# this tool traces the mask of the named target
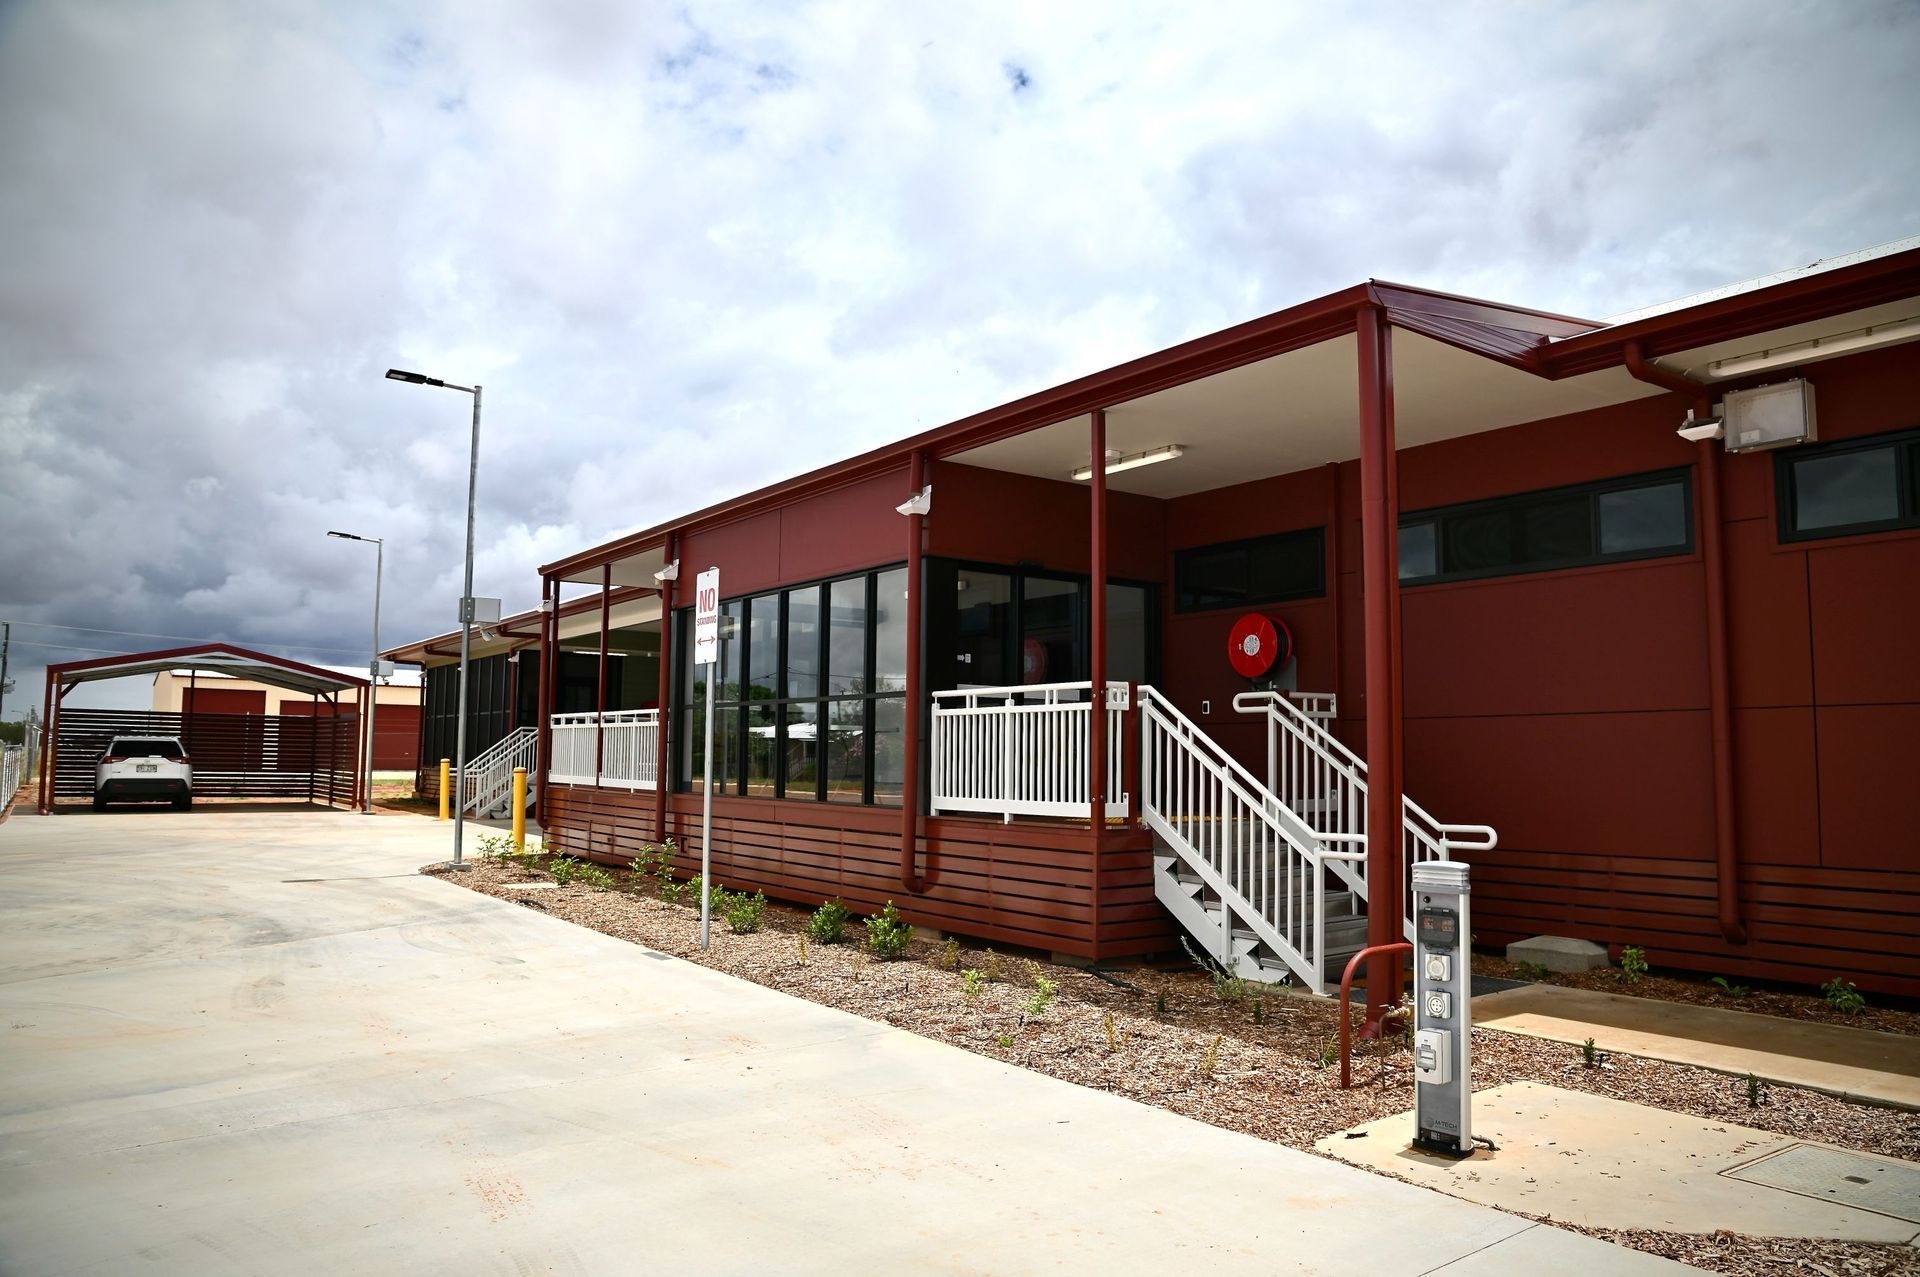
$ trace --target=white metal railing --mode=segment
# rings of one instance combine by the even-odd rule
[[[983,813],[1003,816],[1088,817],[1091,800],[1089,789],[1092,682],[975,688],[933,693],[929,808],[932,813]],[[1125,817],[1130,807],[1125,782],[1125,716],[1128,708],[1127,683],[1108,682],[1105,698],[1107,753],[1106,816]]]
[[[463,811],[484,815],[510,800],[515,768],[526,767],[531,778],[538,775],[538,731],[530,726],[516,729],[466,764],[461,792]],[[530,781],[529,795],[534,791]]]
[[[1141,813],[1145,822],[1214,894],[1217,912],[1204,927],[1189,926],[1204,941],[1227,969],[1237,968],[1236,930],[1251,934],[1282,959],[1316,994],[1325,992],[1326,878],[1322,867],[1338,869],[1364,858],[1364,852],[1332,849],[1264,785],[1152,687],[1140,687],[1141,748]]]
[[[621,789],[654,789],[658,783],[658,709],[562,714],[551,717],[552,756],[548,775],[553,782]]]
[[[1367,832],[1367,764],[1324,726],[1333,718],[1333,694],[1253,692],[1235,695],[1234,709],[1265,716],[1268,728],[1268,788],[1308,823],[1323,840],[1364,846]],[[1411,929],[1411,867],[1418,863],[1449,858],[1454,850],[1488,850],[1497,845],[1497,833],[1491,826],[1441,823],[1403,794],[1402,862],[1410,900],[1405,915]],[[1363,860],[1334,867],[1363,899],[1367,898],[1366,865]]]
[[[22,746],[0,746],[0,815],[5,813],[24,779],[27,768],[28,751]]]

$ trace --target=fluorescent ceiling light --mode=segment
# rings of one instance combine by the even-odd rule
[[[1763,372],[1780,367],[1870,350],[1920,338],[1920,315],[1831,336],[1802,341],[1750,354],[1713,361],[1706,366],[1705,375],[1715,381]]]
[[[1185,453],[1184,445],[1170,444],[1134,454],[1120,455],[1110,450],[1107,454],[1104,470],[1107,475],[1177,459]],[[1090,480],[1093,474],[1093,466],[1089,464],[1073,470],[1071,478],[1081,481]]]

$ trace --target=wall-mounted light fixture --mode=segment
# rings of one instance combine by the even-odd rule
[[[1134,454],[1122,455],[1112,450],[1107,451],[1104,469],[1108,475],[1181,458],[1185,451],[1184,445],[1169,444]],[[1094,472],[1092,464],[1074,469],[1071,476],[1076,481],[1090,480]]]

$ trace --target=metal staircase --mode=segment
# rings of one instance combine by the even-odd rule
[[[462,810],[479,818],[493,818],[507,816],[511,811],[513,774],[516,768],[526,767],[531,782],[538,774],[538,729],[520,726],[467,764],[462,787]],[[529,783],[526,803],[531,806],[534,799],[535,784]]]
[[[1252,694],[1236,699],[1236,709],[1265,716],[1269,731],[1268,776],[1260,781],[1151,687],[1140,689],[1142,819],[1156,837],[1154,882],[1157,898],[1225,970],[1266,983],[1296,978],[1318,994],[1338,982],[1346,961],[1366,943],[1366,766],[1321,725],[1332,716],[1332,698]],[[1409,800],[1401,840],[1405,864],[1444,857],[1453,849],[1491,848],[1496,838],[1490,826],[1442,825]]]

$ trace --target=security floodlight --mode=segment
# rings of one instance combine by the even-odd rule
[[[1724,430],[1722,420],[1716,417],[1696,418],[1690,410],[1685,421],[1675,432],[1682,438],[1690,442],[1699,442],[1724,438]]]
[[[677,581],[679,577],[680,562],[677,558],[654,573],[655,580],[660,582]]]
[[[931,501],[931,484],[928,484],[919,492],[910,497],[907,501],[896,506],[897,513],[908,516],[919,515],[923,516],[930,513]]]

